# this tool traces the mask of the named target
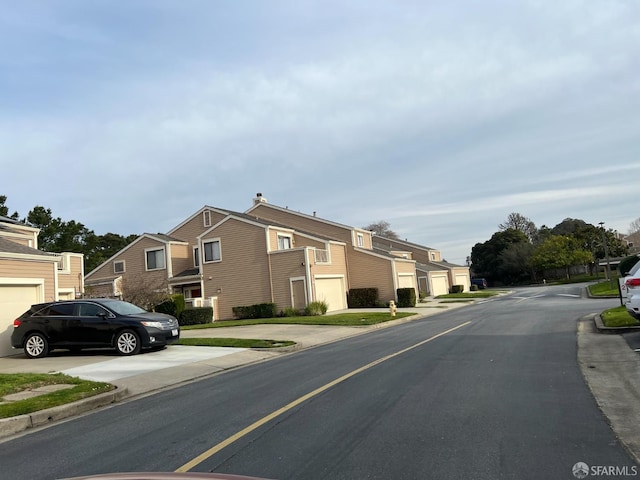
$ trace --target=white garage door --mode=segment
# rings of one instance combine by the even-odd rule
[[[315,278],[316,300],[326,302],[328,305],[328,311],[333,311],[345,309],[347,308],[346,293],[344,286],[344,279],[341,277],[334,277],[332,278]]]
[[[446,276],[433,276],[432,279],[433,292],[432,293],[433,296],[443,295],[448,293],[448,284]]]
[[[461,275],[455,275],[456,285],[463,285],[464,287],[464,291],[469,291],[470,289],[470,284],[469,286],[470,281],[468,276],[463,274]]]
[[[399,275],[398,280],[398,288],[415,288],[414,276],[412,275]]]
[[[0,285],[0,356],[5,356],[19,353],[12,349],[10,343],[10,338],[13,328],[13,321],[28,309],[33,304],[39,302],[39,286],[35,285]]]

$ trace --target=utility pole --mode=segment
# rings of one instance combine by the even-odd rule
[[[604,222],[599,222],[600,227],[601,225],[603,243],[604,245],[605,254],[607,266],[607,275],[609,279],[611,289],[614,289],[614,284],[610,266],[610,261],[607,242],[604,227]]]

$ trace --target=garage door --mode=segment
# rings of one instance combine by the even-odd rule
[[[433,290],[432,295],[434,296],[443,295],[448,293],[448,284],[446,276],[433,276],[432,279]]]
[[[340,277],[326,278],[316,278],[315,279],[316,300],[326,302],[328,305],[328,311],[342,310],[347,308],[346,293],[344,286],[344,278]]]
[[[415,288],[414,276],[412,275],[399,275],[398,280],[398,288]]]
[[[31,305],[40,301],[39,290],[40,287],[36,285],[0,285],[0,356],[5,356],[19,353],[10,347],[10,338],[13,327],[13,321],[28,309]]]
[[[470,281],[469,277],[466,275],[456,275],[455,278],[456,281],[456,285],[463,285],[464,287],[464,291],[469,291],[470,289],[470,284],[469,286]]]

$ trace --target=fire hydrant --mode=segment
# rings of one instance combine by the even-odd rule
[[[389,310],[392,317],[395,317],[396,315],[397,308],[394,300],[390,300],[389,303]]]

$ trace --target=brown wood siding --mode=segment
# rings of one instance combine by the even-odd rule
[[[34,261],[6,259],[0,259],[0,278],[25,278],[44,279],[44,301],[51,301],[55,300],[55,282],[54,278],[57,267],[55,263],[48,261]]]
[[[121,275],[125,278],[138,277],[142,275],[148,275],[156,278],[159,274],[167,278],[167,269],[146,272],[145,267],[145,249],[150,248],[167,248],[165,243],[149,238],[143,238],[130,248],[125,251],[118,254],[97,270],[90,276],[90,280],[94,281],[104,278],[112,278],[121,274],[114,272],[113,265],[115,261],[125,261],[125,272]]]
[[[265,230],[260,227],[236,220],[230,219],[212,231],[202,240],[220,238],[221,258],[220,262],[202,264],[204,291],[204,297],[218,296],[218,305],[219,319],[228,319],[233,318],[232,307],[256,304],[271,301],[271,292]]]
[[[83,260],[82,257],[74,256],[65,257],[65,261],[69,261],[70,263],[69,267],[70,273],[66,273],[58,272],[58,288],[65,289],[69,289],[73,288],[76,292],[81,292],[83,283],[82,278],[82,264]]]
[[[341,227],[329,224],[312,217],[303,217],[294,213],[275,209],[263,204],[250,211],[249,215],[289,226],[306,232],[313,233],[352,244],[351,230],[347,227]]]
[[[272,279],[274,295],[274,300],[279,311],[292,306],[291,297],[291,293],[290,278],[305,276],[306,267],[304,265],[305,262],[304,249],[294,249],[296,250],[283,251],[276,253],[270,254],[271,263]]]
[[[193,255],[192,248],[190,245],[170,244],[170,250],[172,266],[172,273],[174,276],[184,271],[185,270],[193,268]]]
[[[396,298],[396,293],[394,289],[392,264],[390,260],[356,250],[352,250],[348,258],[349,266],[349,288],[378,288],[379,297],[380,301],[385,302]]]
[[[345,279],[345,288],[349,289],[349,284],[348,280],[349,276],[347,271],[346,252],[347,247],[345,245],[329,244],[330,255],[331,263],[327,264],[321,263],[315,263],[313,251],[310,251],[310,257],[309,261],[312,266],[312,274],[317,274],[322,275],[333,274],[344,275]]]
[[[211,225],[206,227],[204,225],[202,212],[197,215],[179,228],[170,233],[171,237],[177,239],[190,243],[189,254],[191,259],[190,268],[194,266],[192,255],[193,255],[193,247],[198,245],[197,237],[215,225],[225,217],[223,214],[210,210]]]

